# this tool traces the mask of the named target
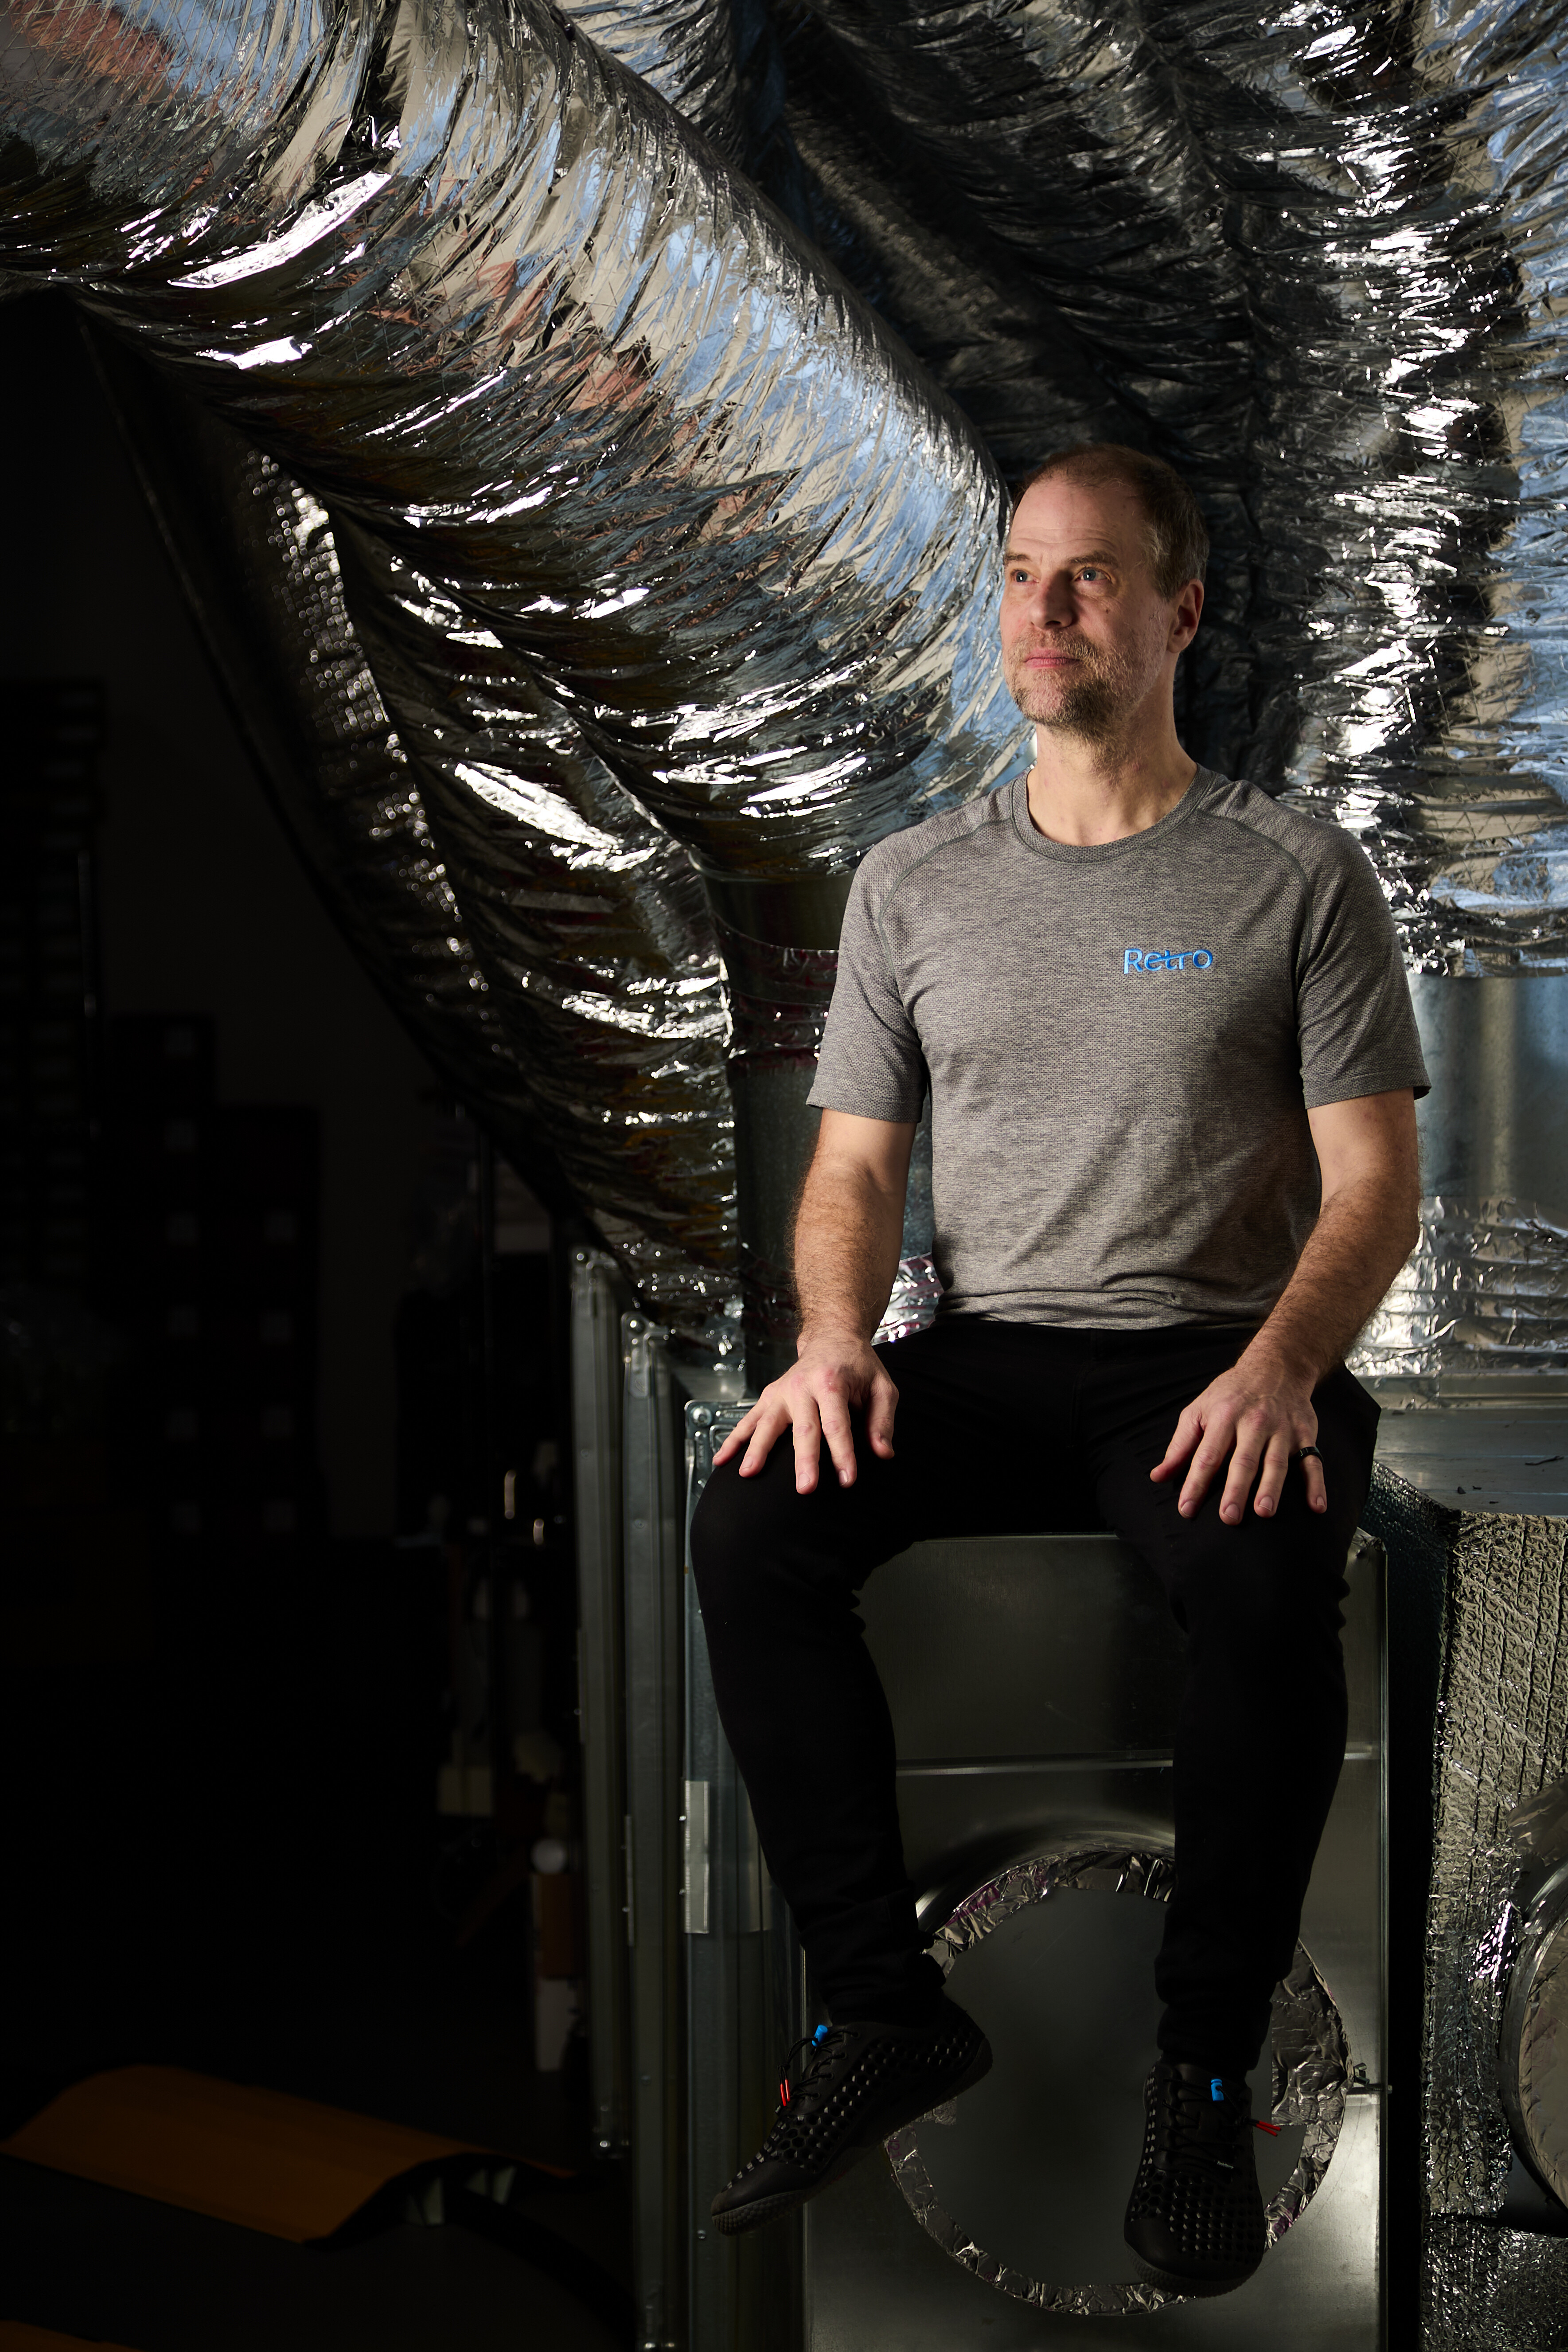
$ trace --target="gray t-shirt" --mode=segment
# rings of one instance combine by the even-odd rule
[[[1126,839],[1086,848],[1049,841],[1030,824],[1024,780],[879,844],[863,861],[852,891],[812,1104],[893,1122],[917,1119],[928,1083],[932,1100],[936,1263],[946,1290],[943,1311],[1069,1327],[1145,1327],[1263,1318],[1287,1281],[1318,1211],[1320,1184],[1307,1108],[1427,1082],[1394,926],[1368,859],[1344,833],[1281,806],[1256,788],[1200,770],[1181,803],[1153,826]]]

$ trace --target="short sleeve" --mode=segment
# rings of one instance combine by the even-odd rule
[[[919,1120],[928,1078],[919,1040],[899,992],[873,909],[872,860],[860,868],[851,890],[841,938],[837,974],[816,1076],[808,1101],[814,1107],[895,1122]]]
[[[1355,843],[1342,838],[1316,880],[1306,961],[1297,993],[1302,1094],[1308,1108],[1409,1086],[1418,1097],[1430,1090],[1395,923],[1370,863]]]

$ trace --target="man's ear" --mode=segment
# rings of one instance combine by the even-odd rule
[[[1173,635],[1185,630],[1181,650],[1196,635],[1206,596],[1202,582],[1195,580],[1185,584],[1176,601]]]

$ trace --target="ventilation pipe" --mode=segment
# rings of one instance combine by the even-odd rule
[[[244,739],[298,853],[365,966],[457,1099],[475,1112],[557,1216],[588,1213],[664,1324],[718,1355],[738,1352],[730,1105],[724,1070],[726,1018],[716,947],[688,860],[618,793],[580,747],[569,758],[570,728],[546,721],[513,672],[487,676],[486,652],[455,632],[438,683],[442,743],[431,755],[412,726],[394,731],[345,604],[338,540],[321,502],[117,339],[94,331],[90,343],[165,541]],[[487,807],[462,806],[451,838],[442,833],[442,767],[481,772]],[[596,845],[582,811],[594,773],[622,838]],[[476,950],[470,907],[497,976]]]
[[[694,860],[737,972],[734,1080],[738,1156],[793,1183],[804,1045],[819,1016],[827,954],[857,856],[881,834],[994,783],[1015,761],[1019,730],[990,648],[1001,487],[978,440],[870,314],[652,92],[535,0],[461,14],[433,0],[277,10],[229,0],[193,12],[81,0],[14,17],[3,128],[30,167],[11,192],[5,263],[73,289],[264,449],[365,549],[354,576],[371,599],[394,577],[440,592],[444,631],[459,623],[572,726],[608,779]],[[760,1370],[776,1356],[781,1234],[742,1218]],[[398,738],[418,740],[417,711],[377,679]],[[361,635],[391,608],[354,609]]]

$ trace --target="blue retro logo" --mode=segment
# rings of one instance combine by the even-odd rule
[[[1124,975],[1137,972],[1205,971],[1213,967],[1215,961],[1214,952],[1206,947],[1183,950],[1129,948],[1124,950]]]

